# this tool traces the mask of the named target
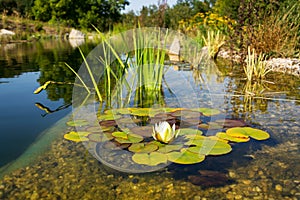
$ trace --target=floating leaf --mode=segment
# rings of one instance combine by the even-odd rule
[[[92,133],[94,134],[90,134],[86,137],[91,141],[96,142],[103,142],[108,141],[113,139],[113,136],[111,134],[107,133]]]
[[[197,129],[187,128],[184,128],[176,130],[179,131],[178,135],[186,136],[187,135],[201,135],[203,134],[202,131],[201,131]]]
[[[132,144],[128,149],[130,151],[137,153],[149,153],[154,151],[158,149],[158,146],[154,144],[148,143],[149,144],[141,143],[134,143],[136,144]]]
[[[206,108],[194,108],[190,110],[201,112],[203,115],[208,116],[216,115],[221,113],[220,111],[216,109]]]
[[[177,145],[165,144],[161,144],[163,145],[159,146],[158,152],[164,153],[168,153],[172,151],[176,151],[181,149],[181,148],[184,146],[179,144]]]
[[[252,137],[253,139],[260,140],[264,140],[269,138],[270,136],[267,132],[257,129],[249,127],[234,127],[236,128],[231,128],[226,131],[226,135],[227,134],[231,136],[237,136],[243,137],[241,136],[248,137]]]
[[[201,129],[208,130],[209,126],[208,124],[202,123],[203,124],[199,124],[198,127],[199,128]]]
[[[88,127],[86,130],[86,131],[91,132],[97,133],[108,132],[112,131],[116,128],[113,126],[107,126],[109,127],[103,126],[90,126],[92,127]]]
[[[192,125],[197,125],[201,123],[201,120],[198,118],[184,118],[186,119],[182,119],[181,122],[181,127],[182,125],[182,124],[186,123]]]
[[[123,117],[121,118],[117,120],[116,120],[118,124],[135,124],[141,122],[141,119],[139,119],[128,117]]]
[[[178,116],[185,118],[197,118],[198,116],[198,118],[203,114],[197,111],[187,110],[178,110],[170,114],[173,116],[175,116],[180,117]]]
[[[129,108],[130,111],[132,115],[141,116],[149,116],[150,108]]]
[[[201,162],[205,159],[205,155],[196,154],[188,151],[185,150],[187,149],[184,149],[180,152],[171,152],[167,154],[168,160],[175,163],[182,164],[193,164]]]
[[[220,140],[208,139],[209,138],[202,140],[195,140],[193,144],[197,146],[191,147],[190,146],[187,150],[191,152],[196,154],[211,155],[220,155],[229,153],[232,149],[230,145],[224,142],[218,141]]]
[[[151,126],[137,126],[130,129],[130,130],[132,133],[146,137],[152,137],[153,127]]]
[[[234,137],[227,134],[223,132],[219,132],[215,135],[218,137],[222,139],[227,140],[233,142],[238,142],[236,143],[243,142],[247,142],[251,139],[248,137]]]
[[[155,166],[162,163],[167,163],[167,155],[157,152],[153,152],[149,154],[147,153],[137,153],[132,156],[132,160],[137,163],[151,166]]]
[[[220,124],[221,125],[225,128],[239,127],[243,127],[247,125],[246,122],[240,119],[223,119],[221,120],[216,120],[215,122]]]
[[[98,116],[98,120],[102,121],[103,120],[115,120],[120,118],[122,116],[115,114],[111,113],[109,114],[100,114],[102,115]]]
[[[83,120],[75,120],[67,122],[67,125],[70,126],[84,126],[89,124],[88,121],[81,119]]]
[[[125,114],[131,114],[130,110],[128,109],[130,108],[120,108],[116,109],[112,109],[114,110],[111,112],[115,113],[119,113],[124,115]]]
[[[78,132],[72,131],[67,133],[64,136],[65,139],[70,140],[75,142],[88,141],[88,138],[85,137],[91,133],[87,132]]]
[[[130,133],[128,134],[124,132],[116,132],[112,133],[112,136],[114,136],[116,141],[120,143],[138,143],[142,141],[143,141],[143,137],[142,136]]]
[[[99,123],[101,127],[112,127],[117,125],[117,124],[115,120],[108,120],[104,121],[100,121]]]

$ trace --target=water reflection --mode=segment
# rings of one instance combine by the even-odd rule
[[[0,108],[0,166],[4,165],[19,156],[36,138],[41,132],[70,112],[69,106],[71,102],[72,85],[65,84],[51,85],[46,91],[38,95],[32,94],[35,89],[49,80],[60,82],[73,82],[75,78],[74,74],[65,66],[64,61],[77,70],[82,62],[81,56],[78,50],[72,48],[68,42],[63,40],[46,40],[32,43],[4,44],[0,44],[0,97],[1,101]],[[93,44],[86,44],[81,47],[85,54],[93,48]]]

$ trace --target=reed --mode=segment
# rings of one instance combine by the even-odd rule
[[[217,31],[212,30],[208,30],[207,33],[206,37],[203,36],[202,35],[205,46],[207,46],[208,50],[208,53],[211,58],[216,59],[218,53],[220,49],[225,43],[225,36],[221,34],[219,30]]]
[[[248,48],[248,53],[246,58],[246,62],[243,68],[244,68],[244,71],[247,78],[247,80],[251,81],[254,79],[264,79],[266,75],[270,72],[270,69],[267,68],[266,63],[266,58],[264,54],[263,53],[257,54],[254,49],[251,50],[249,46]]]

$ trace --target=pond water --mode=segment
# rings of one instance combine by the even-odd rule
[[[66,41],[44,41],[33,43],[9,44],[0,46],[0,97],[1,101],[0,108],[0,167],[4,166],[18,157],[30,146],[43,131],[70,112],[71,95],[72,87],[68,85],[55,85],[49,86],[48,90],[38,95],[33,94],[33,91],[45,82],[49,80],[60,81],[70,81],[74,80],[74,76],[64,65],[64,61],[77,67],[82,61],[79,52],[75,49]],[[54,111],[63,106],[65,109]],[[40,109],[43,105],[44,110]]]
[[[268,82],[254,83],[247,83],[243,78],[243,74],[239,66],[232,67],[223,60],[218,60],[216,64],[212,64],[202,68],[191,70],[187,67],[174,64],[167,66],[169,73],[165,78],[165,83],[163,87],[163,101],[166,107],[200,107],[218,109],[221,113],[213,117],[200,118],[204,120],[231,119],[244,121],[249,125],[266,131],[270,134],[270,138],[264,141],[256,141],[252,139],[248,143],[232,143],[232,152],[221,156],[207,156],[203,162],[190,165],[171,164],[148,173],[121,172],[115,169],[127,167],[123,161],[114,163],[109,162],[109,151],[107,158],[109,164],[100,162],[91,155],[87,150],[89,146],[63,139],[64,134],[75,129],[64,125],[70,120],[69,116],[58,122],[36,142],[43,141],[45,137],[55,134],[55,139],[51,142],[48,150],[36,158],[33,162],[20,165],[19,169],[10,170],[0,181],[0,199],[196,199],[291,199],[295,200],[300,198],[300,124],[299,120],[300,112],[300,80],[296,77],[276,73],[268,75]],[[61,62],[66,62],[73,66],[78,67],[82,61],[78,52],[67,45],[59,43],[59,47],[54,52],[45,48],[36,58],[50,54],[50,58],[45,61],[40,60],[40,64],[31,64],[27,66],[40,66],[11,75],[4,75],[1,79],[0,90],[6,92],[1,99],[7,98],[1,105],[1,119],[7,121],[1,126],[7,128],[1,132],[3,150],[3,165],[20,155],[37,137],[40,132],[70,112],[70,107],[42,116],[46,112],[36,107],[34,103],[39,102],[52,110],[71,103],[72,89],[69,85],[55,85],[38,95],[31,95],[34,89],[48,80],[63,81],[73,81],[74,77]],[[6,134],[12,127],[17,127],[14,134]],[[27,58],[17,62],[22,67],[22,62],[30,60],[33,56]],[[30,152],[35,151],[36,146],[32,146]],[[100,104],[93,104],[92,109]],[[22,156],[17,162],[22,163]],[[134,101],[128,105],[135,106]],[[15,100],[8,100],[8,94],[11,98]],[[37,59],[31,63],[38,63]],[[27,57],[23,55],[18,58]],[[24,87],[19,91],[20,86]]]

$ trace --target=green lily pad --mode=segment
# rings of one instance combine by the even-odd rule
[[[128,149],[130,151],[137,153],[148,153],[153,152],[158,149],[158,146],[154,144],[148,143],[149,144],[141,143],[135,143],[131,145]]]
[[[157,151],[163,153],[168,153],[172,151],[176,151],[181,149],[183,146],[184,145],[177,144],[179,145],[164,144],[162,144]]]
[[[146,153],[137,153],[132,156],[132,160],[137,163],[151,166],[155,166],[162,163],[167,163],[167,155],[157,152],[151,152],[150,154]]]
[[[220,155],[229,153],[232,149],[230,145],[228,143],[222,142],[218,140],[210,139],[207,139],[203,140],[199,140],[193,141],[195,146],[193,147],[189,147],[187,150],[191,152],[196,154],[209,155]]]
[[[199,163],[205,160],[205,155],[197,154],[190,152],[185,149],[180,152],[171,152],[167,154],[168,160],[175,163],[182,164],[192,164]]]
[[[123,143],[138,143],[142,141],[143,141],[144,138],[142,136],[135,134],[130,133],[128,134],[124,132],[115,132],[111,134],[113,135],[111,136],[115,137],[115,140],[120,143],[122,144]]]
[[[85,136],[87,136],[91,133],[89,132],[78,132],[73,131],[69,132],[64,135],[64,139],[65,139],[76,142],[87,141],[88,141],[88,138]]]
[[[258,140],[265,140],[269,138],[270,136],[267,132],[257,129],[249,127],[237,127],[233,128],[227,129],[226,134],[230,135],[231,136],[239,135],[244,135],[246,137],[250,136],[252,138]]]
[[[190,140],[184,144],[189,145],[193,145],[188,143],[190,143],[194,140],[203,140],[207,138],[206,136],[198,135],[185,135],[185,138]]]
[[[127,114],[131,114],[130,110],[128,109],[130,108],[117,108],[119,109],[114,109],[111,111],[109,111],[116,114],[117,113],[124,115]]]
[[[190,110],[201,112],[203,115],[208,116],[217,115],[221,113],[220,111],[216,109],[206,108],[194,108]]]
[[[233,142],[238,142],[236,143],[243,142],[247,142],[251,139],[248,137],[237,137],[231,136],[223,132],[219,132],[215,135],[218,137],[222,139],[227,140]]]
[[[187,128],[184,128],[176,130],[179,131],[178,135],[186,136],[187,135],[201,135],[203,134],[202,131],[201,131],[197,129]]]
[[[91,133],[93,134],[89,134],[87,137],[90,141],[95,142],[103,142],[108,141],[113,139],[113,136],[111,134],[107,133]]]
[[[75,120],[67,122],[66,124],[69,126],[75,127],[76,126],[84,126],[89,124],[89,122],[85,120],[81,119],[83,120]]]
[[[98,116],[98,120],[102,121],[103,120],[115,120],[120,118],[121,116],[122,115],[118,115],[116,114],[111,113],[109,114],[101,114]]]
[[[150,108],[129,108],[130,111],[132,115],[141,116],[149,116]]]
[[[123,117],[121,118],[117,120],[116,119],[117,123],[122,124],[133,124],[141,122],[141,119],[139,119],[128,117]]]
[[[209,125],[204,123],[201,124],[200,125],[199,123],[198,128],[202,129],[207,130],[209,129]]]

